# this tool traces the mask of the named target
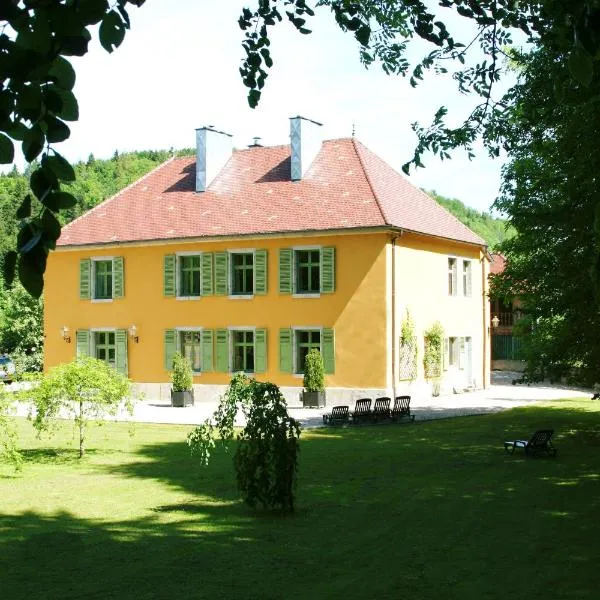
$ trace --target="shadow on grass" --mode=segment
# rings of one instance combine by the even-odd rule
[[[172,496],[158,503],[147,497],[137,518],[117,521],[83,519],[65,512],[49,515],[37,512],[0,516],[0,597],[5,598],[321,598],[410,597],[422,599],[443,597],[467,599],[476,598],[537,597],[540,590],[552,589],[552,598],[595,598],[597,587],[600,479],[600,459],[595,445],[584,444],[585,436],[598,436],[597,415],[585,411],[527,408],[491,416],[422,423],[407,427],[367,427],[304,432],[301,443],[297,514],[290,517],[250,510],[237,499],[231,454],[217,450],[209,467],[203,467],[190,457],[184,441],[144,444],[119,465],[96,464],[94,470],[130,480],[156,480],[172,488]],[[559,458],[536,460],[504,455],[503,440],[525,436],[546,425],[556,429]]]

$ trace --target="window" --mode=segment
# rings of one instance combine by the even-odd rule
[[[461,343],[462,338],[454,337],[449,337],[448,340],[448,365],[451,367],[459,367],[459,359]]]
[[[449,295],[453,296],[457,295],[457,258],[448,258],[448,291]]]
[[[231,253],[230,257],[231,263],[231,295],[254,295],[254,252],[241,252],[239,253]]]
[[[254,331],[243,330],[241,331],[232,331],[232,372],[240,372],[253,373],[255,369],[254,360]]]
[[[201,295],[201,259],[200,255],[183,255],[178,257],[179,269],[179,286],[178,295],[182,297],[196,297]]]
[[[181,354],[188,360],[194,372],[201,372],[201,331],[186,331],[184,330],[179,332],[179,345]]]
[[[463,283],[463,294],[466,298],[471,296],[472,279],[471,281],[472,274],[471,276],[471,267],[472,263],[468,260],[463,260],[463,271],[462,275]]]
[[[320,250],[295,250],[295,269],[296,273],[295,292],[301,294],[316,294],[320,293]]]
[[[95,353],[94,351],[95,358],[106,362],[113,367],[116,367],[116,336],[114,331],[109,332],[94,332],[94,345]]]
[[[321,334],[320,330],[295,330],[295,344],[296,348],[295,357],[295,371],[298,375],[304,373],[307,353],[313,348],[321,351]]]
[[[112,299],[113,295],[113,264],[112,260],[93,260],[94,278],[94,299]]]

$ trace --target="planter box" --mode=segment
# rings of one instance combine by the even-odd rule
[[[326,391],[314,392],[302,391],[302,399],[303,407],[324,407],[326,400]]]
[[[194,405],[194,394],[193,390],[179,391],[175,391],[171,390],[171,406],[176,407],[185,407]]]

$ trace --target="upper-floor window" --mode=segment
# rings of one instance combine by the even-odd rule
[[[299,247],[297,248],[281,248],[279,252],[279,292],[283,294],[296,294],[302,296],[318,296],[322,293],[331,293],[335,291],[335,247]]]
[[[123,257],[99,257],[97,258],[86,258],[80,260],[80,268],[79,291],[80,299],[97,300],[105,301],[124,297],[124,261]]]
[[[467,297],[472,296],[472,261],[467,259],[461,259],[453,257],[449,257],[447,274],[448,280],[448,295],[455,296],[461,295]],[[459,271],[460,273],[460,281],[459,278]]]
[[[231,295],[244,295],[246,296],[254,294],[254,252],[230,252],[231,276],[231,287],[230,291]]]
[[[199,255],[184,255],[178,256],[178,275],[179,279],[178,296],[183,297],[196,297],[201,295],[201,256]]]
[[[302,294],[318,294],[321,290],[321,255],[320,250],[296,250],[294,255],[295,273],[295,293]]]
[[[113,296],[113,261],[112,260],[94,260],[92,264],[94,273],[94,293],[93,295],[94,299],[111,299]]]

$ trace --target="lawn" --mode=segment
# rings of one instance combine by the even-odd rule
[[[490,415],[402,425],[309,431],[302,436],[297,511],[292,517],[253,511],[238,501],[230,456],[218,451],[210,465],[204,468],[189,457],[184,438],[191,427],[137,425],[132,437],[127,424],[111,424],[90,430],[87,456],[79,461],[71,427],[65,424],[55,438],[37,441],[27,421],[18,421],[26,460],[23,473],[15,475],[8,466],[0,465],[0,599],[128,598],[135,599],[241,598],[246,599],[328,598],[486,599],[597,598],[600,581],[600,401],[560,401]],[[546,427],[555,428],[559,457],[534,459],[505,455],[501,443]]]

